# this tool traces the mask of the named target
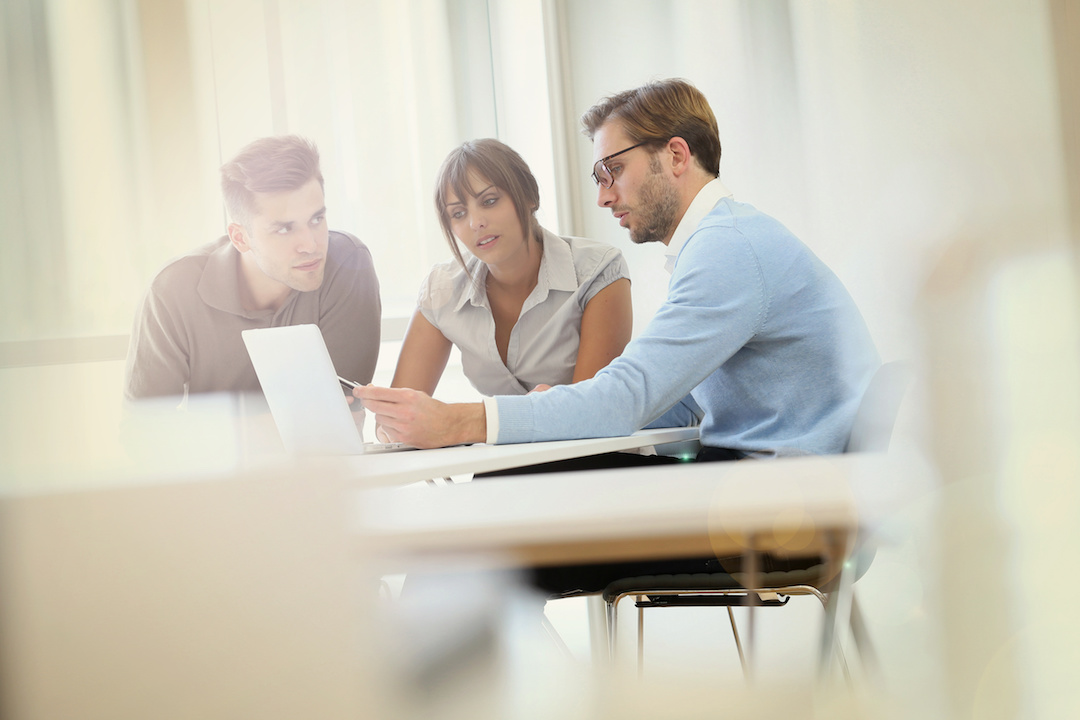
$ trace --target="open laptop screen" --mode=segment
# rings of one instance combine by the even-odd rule
[[[312,323],[290,326],[244,330],[242,335],[284,446],[290,453],[327,455],[358,454],[364,451],[363,439],[337,378],[337,374],[319,328]]]

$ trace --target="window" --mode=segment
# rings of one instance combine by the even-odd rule
[[[15,100],[0,107],[0,155],[5,169],[0,198],[5,233],[0,306],[0,342],[8,345],[62,338],[114,337],[121,356],[138,302],[154,273],[166,260],[224,234],[224,214],[218,188],[218,167],[251,139],[268,134],[295,133],[314,139],[321,151],[330,226],[358,235],[374,253],[388,325],[411,314],[417,288],[430,265],[449,256],[431,204],[431,182],[444,154],[466,138],[497,135],[486,0],[103,0],[91,3],[53,3],[42,0],[5,0],[0,30],[3,94]]]

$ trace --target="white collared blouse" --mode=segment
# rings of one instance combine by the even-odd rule
[[[487,267],[474,256],[467,259],[467,273],[455,259],[434,266],[419,290],[418,307],[424,317],[460,350],[464,373],[475,389],[484,395],[525,394],[539,384],[557,385],[571,382],[578,352],[582,314],[588,302],[601,290],[619,278],[629,278],[628,265],[618,248],[584,238],[562,237],[543,229],[543,249],[537,284],[526,300],[511,334],[504,365],[496,346],[494,320],[486,294]]]

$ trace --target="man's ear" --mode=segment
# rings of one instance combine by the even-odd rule
[[[248,240],[247,232],[241,223],[229,223],[227,227],[227,232],[233,246],[241,253],[247,252],[250,248]]]
[[[688,143],[681,137],[675,136],[668,141],[666,148],[671,154],[672,172],[676,177],[680,176],[686,172],[692,167],[694,160],[691,154]]]

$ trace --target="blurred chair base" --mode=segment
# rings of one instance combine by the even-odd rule
[[[726,607],[744,675],[748,680],[751,675],[751,665],[743,646],[732,608],[738,606],[783,607],[792,596],[812,596],[818,599],[827,612],[831,593],[819,589],[828,585],[825,565],[814,565],[806,569],[761,573],[758,588],[749,589],[744,586],[745,575],[741,573],[686,574],[645,576],[620,579],[608,585],[601,595],[605,605],[610,659],[615,659],[619,602],[628,597],[635,597],[635,605],[638,609],[638,666],[640,674],[643,664],[644,638],[644,609],[649,608],[672,607]],[[866,672],[876,672],[876,654],[852,591],[849,617],[853,641]],[[840,644],[835,644],[836,659],[846,680],[851,683],[851,672]]]

